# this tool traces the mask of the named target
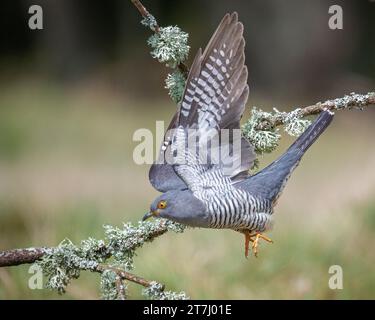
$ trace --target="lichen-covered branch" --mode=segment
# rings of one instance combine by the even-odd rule
[[[46,287],[56,290],[60,293],[64,293],[67,286],[71,280],[79,277],[82,270],[101,273],[101,286],[103,299],[126,299],[126,281],[130,281],[147,288],[152,288],[152,291],[144,291],[145,295],[152,298],[157,296],[156,291],[161,298],[179,299],[187,298],[185,293],[164,292],[164,286],[154,281],[147,280],[128,271],[134,269],[133,260],[136,249],[140,248],[146,242],[151,242],[157,237],[169,231],[182,232],[185,227],[167,220],[160,219],[154,222],[139,222],[137,226],[126,222],[122,228],[105,225],[105,240],[99,240],[90,238],[81,242],[80,246],[75,245],[67,238],[56,247],[48,248],[34,248],[9,250],[0,252],[0,267],[11,266],[35,262],[40,266],[43,273],[48,279]]]
[[[170,96],[174,102],[178,103],[181,99],[186,80],[189,70],[184,61],[187,59],[190,48],[187,43],[188,39],[188,34],[184,32],[177,26],[160,27],[156,19],[145,7],[139,0],[131,0],[131,1],[143,17],[142,24],[150,28],[155,33],[148,39],[148,43],[152,49],[151,53],[152,57],[156,58],[159,62],[164,63],[169,67],[176,69],[172,74],[168,75],[165,86],[169,91]],[[172,77],[179,81],[170,81]]]
[[[289,122],[288,116],[292,113],[297,117],[303,118],[312,115],[318,114],[324,110],[335,110],[350,109],[354,108],[361,109],[369,105],[375,104],[375,92],[371,92],[366,94],[361,94],[351,93],[341,98],[337,98],[323,102],[319,102],[313,105],[298,108],[289,113],[281,112],[276,111],[275,113],[265,119],[257,126],[257,130],[268,130],[277,126],[283,125]]]
[[[272,152],[278,145],[281,136],[278,127],[283,126],[285,131],[290,135],[294,136],[298,136],[312,123],[306,117],[317,114],[325,110],[331,110],[358,109],[362,109],[367,106],[375,104],[375,92],[371,92],[366,94],[361,94],[351,93],[343,97],[316,103],[316,104],[304,107],[299,107],[290,112],[282,112],[274,108],[272,112],[266,112],[254,107],[250,119],[243,125],[242,130],[243,135],[253,144],[257,153],[260,154]]]
[[[151,29],[151,30],[155,32],[159,32],[159,27],[155,19],[148,11],[142,3],[138,0],[131,0],[131,1],[133,4],[138,10],[144,19],[149,19],[149,21],[147,24]]]

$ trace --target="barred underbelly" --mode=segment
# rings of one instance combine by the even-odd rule
[[[265,230],[269,229],[272,223],[271,219],[272,209],[267,201],[258,199],[243,191],[237,189],[230,192],[213,196],[206,202],[210,216],[210,228],[225,228],[237,230],[244,229],[252,231],[264,232]]]

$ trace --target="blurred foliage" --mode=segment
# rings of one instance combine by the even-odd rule
[[[290,0],[282,2],[275,0],[190,1],[144,0],[145,5],[162,26],[176,25],[189,34],[189,44],[191,48],[190,61],[194,58],[197,49],[206,45],[212,33],[225,13],[237,11],[244,24],[244,33],[246,40],[246,56],[249,69],[251,89],[274,98],[288,98],[291,91],[295,97],[315,99],[336,97],[351,91],[366,92],[373,90],[375,75],[375,44],[375,3],[367,0],[354,1],[350,0]],[[87,0],[41,0],[37,3],[42,6],[44,14],[44,30],[32,31],[27,28],[28,10],[33,0],[3,0],[0,4],[1,19],[0,24],[0,65],[2,69],[0,81],[7,82],[16,77],[19,72],[42,76],[60,83],[71,84],[82,81],[104,81],[121,92],[127,87],[127,94],[137,98],[145,97],[145,91],[150,99],[164,95],[163,84],[165,70],[151,58],[146,42],[153,32],[139,24],[141,17],[129,0],[111,0],[107,1]],[[344,14],[344,30],[333,31],[328,28],[328,7],[333,4],[342,6]]]

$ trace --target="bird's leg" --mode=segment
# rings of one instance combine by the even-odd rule
[[[255,239],[252,239],[253,244],[252,245],[252,249],[255,257],[259,256],[258,255],[258,251],[259,239],[262,239],[270,243],[274,243],[273,242],[271,239],[264,235],[260,233],[256,233],[257,234],[251,236],[255,236]]]
[[[255,241],[251,238],[256,235],[255,234],[251,234],[250,231],[246,230],[243,231],[243,232],[245,236],[245,257],[248,258],[249,248],[249,244],[250,240],[251,242]]]
[[[273,241],[269,238],[261,233],[257,232],[256,233],[252,233],[248,230],[238,230],[245,235],[245,257],[248,258],[249,250],[249,243],[252,242],[252,249],[255,257],[257,257],[258,253],[258,250],[259,240],[262,239],[270,243],[273,243]]]

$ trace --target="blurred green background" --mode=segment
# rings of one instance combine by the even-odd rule
[[[132,141],[133,132],[142,127],[155,131],[155,120],[169,121],[175,109],[164,88],[163,82],[168,70],[150,57],[146,41],[151,32],[139,24],[139,15],[129,1],[6,1],[0,3],[0,250],[28,246],[54,246],[67,236],[76,243],[90,236],[103,238],[102,224],[120,225],[125,221],[138,222],[157,193],[148,182],[148,165],[135,165],[131,154],[137,143]],[[213,299],[225,298],[232,299],[375,299],[375,191],[374,108],[370,107],[363,112],[353,111],[338,112],[330,128],[308,152],[290,180],[276,209],[274,230],[270,234],[274,245],[262,244],[259,258],[244,259],[243,236],[232,231],[189,229],[182,234],[167,234],[137,251],[135,274],[165,283],[168,289],[187,292],[192,298]],[[364,93],[375,89],[375,3],[368,1],[282,1],[143,1],[162,25],[177,25],[190,34],[191,59],[199,46],[204,46],[224,13],[237,10],[245,26],[246,54],[251,92],[245,119],[254,105],[270,111],[273,106],[285,110],[356,91]],[[85,273],[70,285],[65,296],[46,290],[29,290],[28,285],[28,266],[0,268],[0,299],[86,299],[99,297],[99,275]],[[32,31],[27,27],[28,9],[31,4],[40,4],[44,11],[44,30]],[[344,9],[344,29],[335,31],[328,29],[328,6],[339,3]],[[341,265],[344,273],[344,290],[331,290],[328,286],[330,265]],[[277,152],[260,158],[263,167],[280,155],[294,139],[285,135]],[[140,288],[131,285],[130,298],[141,298]]]

